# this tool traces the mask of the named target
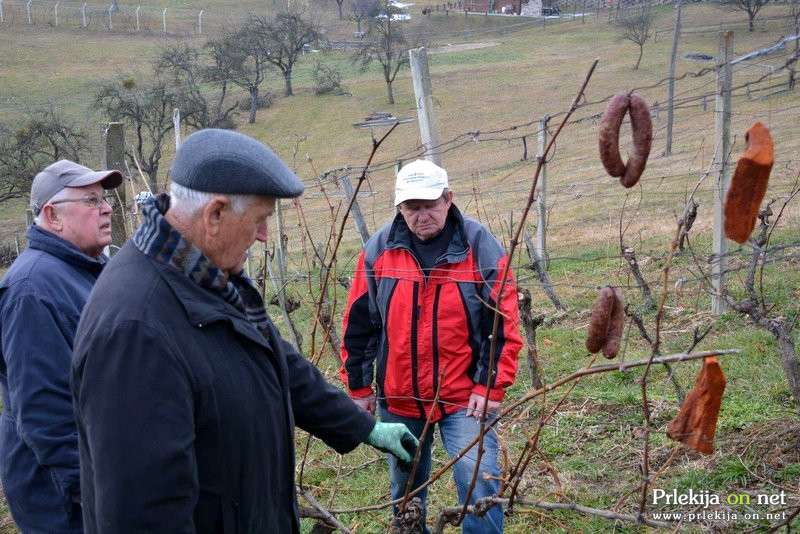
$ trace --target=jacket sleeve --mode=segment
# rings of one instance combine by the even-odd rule
[[[14,412],[17,429],[22,439],[33,452],[38,463],[49,470],[58,491],[67,498],[78,502],[80,497],[78,443],[69,381],[71,364],[73,332],[63,332],[56,318],[59,312],[55,306],[32,295],[8,295],[0,317],[3,353],[6,361],[10,401]]]
[[[365,253],[362,251],[359,257],[352,281],[347,303],[343,317],[340,377],[348,389],[352,397],[361,398],[373,394],[374,363],[378,341],[379,329],[372,320],[372,312],[375,308],[374,291],[369,290],[370,279],[366,264]]]
[[[489,397],[493,401],[502,401],[506,388],[514,383],[518,365],[517,359],[523,344],[519,328],[519,316],[516,285],[512,270],[509,268],[503,294],[499,295],[502,273],[510,259],[504,253],[492,268],[487,270],[480,268],[485,280],[482,289],[482,297],[489,305],[484,308],[481,327],[482,335],[480,357],[473,392],[485,395],[488,376],[492,332],[495,316],[495,308],[500,310],[498,327],[495,345],[494,378]]]
[[[290,384],[292,408],[296,425],[306,431],[321,439],[340,454],[349,452],[364,441],[375,425],[374,417],[356,405],[345,392],[329,383],[312,363],[303,357],[289,344],[281,339],[273,329],[274,339],[279,339],[287,356],[288,372]]]
[[[76,416],[81,435],[82,473],[84,480],[93,480],[93,502],[85,503],[99,532],[115,533],[142,532],[194,533],[193,511],[199,494],[198,472],[193,444],[195,431],[193,393],[188,375],[175,356],[169,336],[134,321],[128,321],[82,339],[80,327],[76,347],[72,387],[75,398]]]

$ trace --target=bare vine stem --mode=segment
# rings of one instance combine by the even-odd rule
[[[412,497],[420,492],[438,479],[445,473],[477,443],[480,438],[506,416],[527,402],[543,394],[580,378],[584,376],[621,370],[619,364],[605,364],[592,367],[584,367],[544,387],[529,391],[526,395],[510,404],[499,412],[496,418],[489,420],[478,436],[474,438],[456,455],[445,463],[429,480],[408,495]],[[714,356],[720,356],[738,354],[742,351],[738,349],[723,349],[690,354],[682,353],[625,363],[625,368],[630,368],[644,366],[650,363],[660,364],[703,359]],[[401,498],[381,504],[355,508],[329,510],[334,514],[363,512],[383,509],[401,503]]]
[[[510,245],[507,255],[509,259],[502,270],[497,297],[498,307],[501,307],[503,295],[511,266],[513,255],[520,241],[520,237],[524,229],[524,224],[536,197],[536,189],[543,164],[547,159],[547,155],[570,117],[578,107],[579,102],[600,59],[595,59],[590,68],[574,100],[543,152],[537,163],[527,202]],[[481,462],[484,451],[484,444],[483,439],[486,433],[488,401],[494,378],[494,371],[496,344],[500,315],[494,312],[494,317],[489,350],[489,358],[487,374],[487,380],[481,415],[481,431],[478,437],[478,448],[475,466],[472,478],[465,496],[461,514],[457,522],[459,526],[466,514],[470,499],[475,487],[480,471]]]
[[[316,335],[317,327],[321,322],[321,312],[324,304],[325,294],[328,288],[340,244],[343,238],[345,226],[353,205],[356,201],[358,193],[363,183],[366,179],[372,161],[378,149],[385,140],[396,128],[400,122],[396,122],[380,139],[372,139],[372,149],[359,177],[352,196],[343,215],[335,243],[332,250],[331,258],[326,267],[326,273],[323,279],[318,301],[316,307],[315,320],[311,335],[313,340]],[[324,329],[327,325],[321,325]]]

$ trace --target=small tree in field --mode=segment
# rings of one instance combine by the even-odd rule
[[[68,122],[52,108],[27,117],[21,127],[13,127],[0,124],[0,202],[27,197],[34,176],[45,167],[57,160],[66,158],[76,162],[80,161],[87,148],[87,137],[72,124]]]
[[[281,72],[284,78],[285,86],[284,96],[293,96],[292,79],[293,68],[307,47],[323,40],[323,29],[316,21],[305,18],[299,13],[284,11],[279,13],[272,19],[256,16],[252,17],[251,22],[266,50],[265,60]]]
[[[361,25],[362,21],[366,21],[378,15],[381,8],[381,4],[380,0],[353,0],[350,18],[357,23],[357,32],[361,33],[362,29]]]
[[[387,100],[390,105],[394,104],[392,84],[398,72],[404,67],[409,65],[409,50],[422,44],[410,44],[403,31],[404,22],[393,18],[398,12],[397,8],[387,2],[383,4],[383,13],[377,17],[370,19],[368,31],[363,45],[353,57],[353,61],[360,65],[361,70],[365,72],[373,61],[377,61],[381,66],[387,87]]]
[[[628,40],[639,46],[639,55],[633,70],[638,70],[643,54],[643,48],[650,36],[652,25],[652,15],[649,8],[645,7],[632,13],[628,13],[619,19],[616,24],[620,27],[619,39]]]
[[[207,42],[206,47],[216,58],[215,63],[221,66],[218,75],[223,76],[233,84],[248,91],[250,98],[250,109],[248,120],[250,124],[255,122],[259,99],[259,94],[261,86],[264,81],[269,64],[267,58],[270,52],[256,21],[250,19],[243,23],[225,30],[216,38]]]
[[[721,4],[732,10],[744,11],[748,15],[749,31],[754,31],[754,21],[757,14],[763,6],[767,4],[770,0],[723,0]]]
[[[162,155],[162,145],[167,135],[173,128],[173,109],[182,107],[182,96],[177,88],[162,78],[149,79],[143,76],[135,76],[104,83],[95,95],[94,107],[112,120],[124,122],[130,132],[133,132],[133,151],[126,149],[126,156],[131,159],[135,156],[143,172],[147,174],[149,187],[154,193],[158,191],[157,176]]]
[[[211,51],[211,64],[207,64],[202,58],[200,51],[185,42],[177,44],[168,44],[163,46],[158,57],[153,64],[155,72],[171,75],[174,85],[182,88],[184,105],[181,111],[181,117],[190,126],[196,129],[209,128],[234,128],[233,115],[238,103],[227,101],[229,83],[227,76],[230,72],[224,55],[216,54],[213,46],[207,46]],[[218,94],[210,93],[203,89],[202,84],[211,83],[219,90]]]

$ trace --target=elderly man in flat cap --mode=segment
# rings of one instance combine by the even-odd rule
[[[118,171],[96,171],[68,160],[61,160],[47,167],[34,177],[29,202],[36,218],[27,231],[28,246],[15,261],[0,283],[0,386],[4,411],[0,417],[0,476],[12,516],[23,533],[82,533],[77,434],[69,384],[73,341],[81,313],[90,291],[108,259],[101,251],[111,243],[111,208],[105,199],[106,190],[119,186],[124,178]]]
[[[404,425],[376,423],[374,417],[351,402],[344,392],[326,382],[318,370],[285,342],[269,319],[259,293],[242,271],[250,245],[267,240],[267,221],[278,199],[301,195],[304,185],[267,147],[253,139],[231,131],[208,129],[192,134],[181,145],[172,164],[170,196],[159,194],[143,207],[143,225],[110,263],[89,299],[78,330],[73,367],[73,384],[80,445],[84,518],[86,533],[179,532],[295,533],[300,531],[294,481],[294,425],[314,434],[338,452],[348,452],[363,441],[408,462],[417,442]]]

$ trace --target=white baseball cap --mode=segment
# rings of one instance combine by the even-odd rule
[[[441,196],[445,188],[449,188],[447,171],[427,160],[416,160],[402,168],[397,174],[395,192],[395,207],[407,200],[436,200]]]

